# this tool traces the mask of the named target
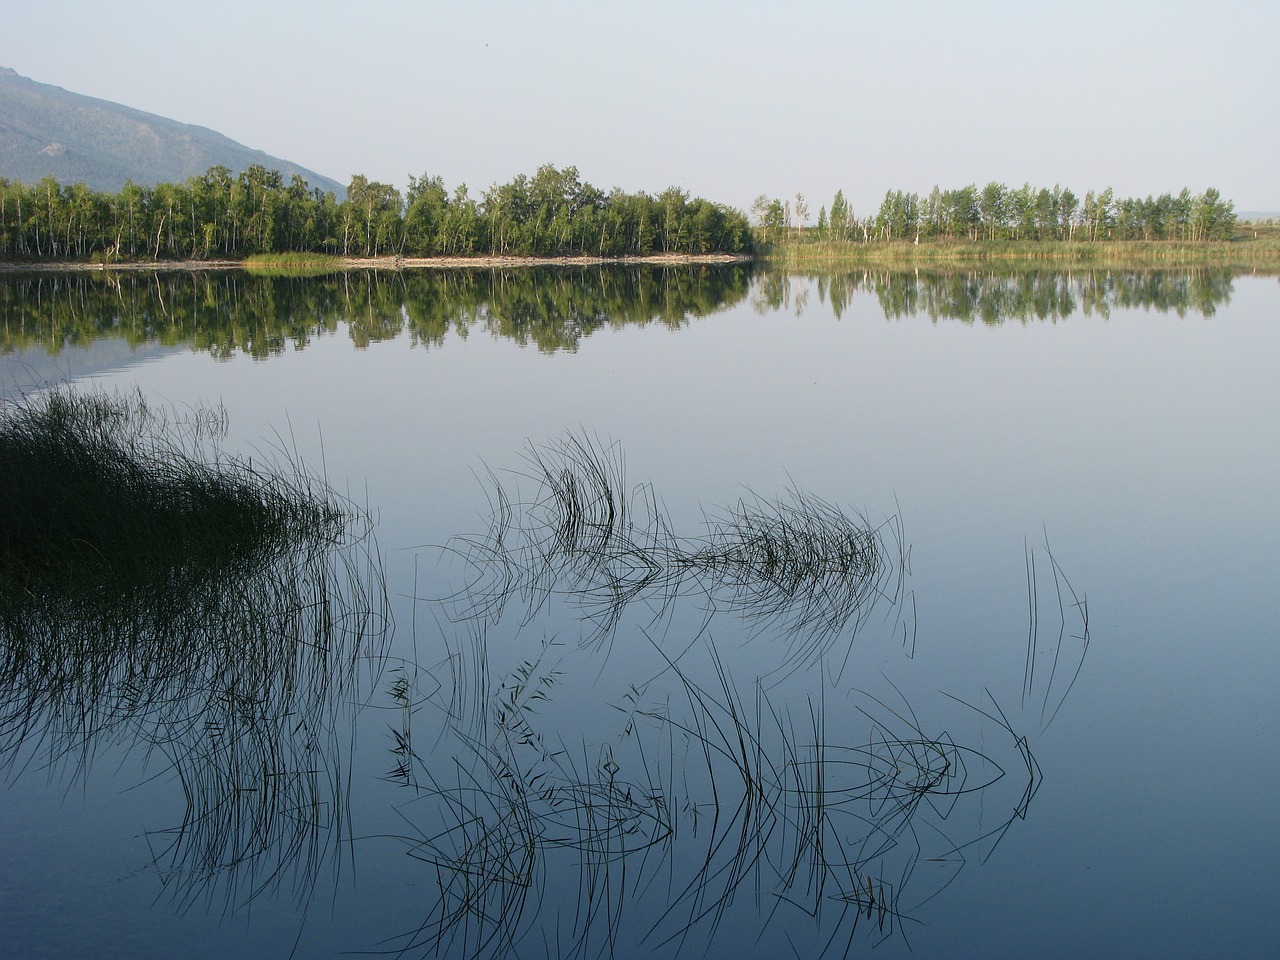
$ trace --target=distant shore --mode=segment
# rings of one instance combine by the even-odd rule
[[[758,258],[749,254],[675,254],[666,253],[640,256],[604,257],[570,256],[561,257],[505,256],[377,257],[373,258],[333,257],[336,270],[455,269],[462,268],[510,269],[532,267],[635,265],[677,266],[690,265],[709,265],[751,262]],[[157,260],[104,262],[100,261],[0,261],[0,273],[52,272],[179,271],[195,272],[270,268],[270,259],[269,255],[253,263],[237,260]]]
[[[329,273],[372,270],[467,269],[512,270],[525,268],[592,267],[618,265],[679,266],[759,262],[782,268],[896,268],[967,269],[1002,264],[1051,269],[1073,267],[1172,269],[1209,266],[1280,267],[1280,231],[1269,229],[1261,237],[1239,238],[1229,241],[958,241],[826,242],[807,239],[790,239],[768,245],[758,254],[692,254],[670,253],[608,257],[579,256],[523,256],[345,257],[316,254],[256,255],[248,259],[132,260],[62,260],[0,261],[0,274],[39,272],[195,272],[243,270],[260,273]]]

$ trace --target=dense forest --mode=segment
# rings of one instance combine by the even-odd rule
[[[522,175],[473,198],[464,184],[449,192],[440,177],[411,177],[407,193],[359,175],[352,178],[343,202],[294,175],[286,185],[281,174],[258,165],[235,176],[221,165],[187,181],[146,187],[129,183],[118,193],[95,192],[82,184],[63,185],[49,177],[31,185],[0,178],[0,257],[26,259],[216,259],[285,252],[311,252],[356,257],[461,255],[544,256],[576,255],[611,256],[674,253],[749,252],[754,236],[742,212],[688,194],[674,185],[656,196],[613,189],[607,194],[581,180],[575,167],[542,166],[532,178]]]
[[[1166,193],[1145,199],[1116,197],[1112,188],[1087,192],[1083,199],[1063,187],[1035,189],[1029,183],[1015,189],[993,181],[980,189],[975,185],[944,191],[936,186],[928,196],[889,190],[876,213],[859,219],[841,191],[819,211],[815,228],[806,229],[810,213],[803,194],[784,200],[760,195],[751,210],[766,240],[773,242],[803,235],[816,239],[844,242],[944,240],[991,241],[999,240],[1036,241],[1176,240],[1189,242],[1232,239],[1236,221],[1233,202],[1224,200],[1215,188],[1194,196],[1185,188],[1176,196]]]

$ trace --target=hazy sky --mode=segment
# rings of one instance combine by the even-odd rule
[[[1159,0],[812,2],[805,0],[588,0],[521,0],[244,2],[13,0],[0,22],[0,63],[36,80],[202,126],[346,182],[354,172],[404,187],[410,174],[441,175],[450,189],[465,181],[474,193],[547,163],[575,166],[596,187],[657,192],[670,185],[747,210],[756,195],[806,195],[813,216],[842,187],[859,215],[874,211],[887,188],[926,192],[991,181],[1086,190],[1111,186],[1126,197],[1216,186],[1242,210],[1280,210],[1280,4],[1274,0]]]

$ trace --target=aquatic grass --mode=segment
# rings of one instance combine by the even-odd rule
[[[862,931],[874,942],[901,935],[915,911],[956,878],[975,844],[995,845],[1015,820],[1026,815],[1040,778],[1026,739],[1017,735],[994,701],[980,711],[966,703],[963,715],[992,718],[1010,735],[1003,745],[976,734],[964,743],[948,732],[928,733],[909,703],[862,693],[852,711],[866,720],[863,743],[831,742],[826,694],[808,698],[799,724],[758,679],[745,694],[708,637],[704,650],[713,680],[705,685],[694,678],[694,663],[661,653],[661,640],[651,642],[667,664],[664,702],[647,706],[648,690],[633,686],[616,706],[625,721],[619,739],[569,750],[563,742],[545,743],[536,714],[523,708],[552,666],[528,659],[497,685],[496,712],[523,714],[519,722],[504,720],[487,743],[457,735],[453,755],[454,783],[440,781],[436,761],[420,757],[414,799],[398,809],[414,831],[402,838],[410,855],[432,865],[438,875],[428,920],[416,931],[390,942],[404,954],[455,953],[491,957],[523,955],[541,933],[554,930],[559,956],[624,956],[632,945],[677,956],[748,922],[761,943],[778,931],[807,940],[811,956],[844,956]],[[1009,804],[994,826],[982,810],[1003,808],[994,788],[1008,782]],[[1003,746],[1013,762],[992,752]]]
[[[705,768],[710,822],[688,878],[670,888],[665,909],[650,924],[645,938],[659,948],[682,949],[696,927],[705,927],[712,938],[739,891],[748,881],[758,894],[769,841],[778,827],[778,772],[763,744],[761,733],[763,690],[757,683],[755,721],[712,646],[710,652],[719,692],[699,686],[674,660],[666,659],[691,709],[687,720],[678,719],[669,709],[645,714],[688,739]],[[695,820],[690,830],[697,836],[699,807],[696,803],[690,808]]]
[[[564,749],[545,755],[538,765],[522,764],[510,741],[499,736],[489,745],[461,736],[452,763],[454,778],[447,783],[425,763],[417,778],[416,797],[396,809],[415,832],[400,839],[407,844],[406,854],[435,868],[436,882],[428,920],[416,929],[387,942],[397,954],[457,953],[471,957],[511,955],[548,898],[547,878],[558,856],[565,854],[579,866],[578,917],[572,925],[572,943],[561,956],[588,955],[587,947],[604,927],[608,956],[629,885],[625,865],[636,855],[666,843],[670,833],[662,804],[653,802],[654,784],[620,780],[606,753],[593,775],[580,771]]]
[[[441,552],[462,561],[471,573],[467,584],[445,600],[455,621],[481,619],[490,624],[502,618],[513,598],[523,603],[522,623],[528,624],[556,599],[569,598],[589,629],[581,641],[585,647],[608,641],[625,610],[634,603],[664,598],[654,605],[655,620],[668,610],[682,572],[662,562],[675,542],[651,488],[644,484],[628,491],[618,445],[601,445],[588,438],[571,435],[559,442],[526,450],[526,469],[514,471],[506,483],[489,469],[484,476],[491,509],[488,529],[483,535],[454,537]]]
[[[413,798],[395,808],[415,832],[398,838],[409,856],[432,865],[438,872],[427,923],[385,942],[394,953],[415,955],[459,951],[471,956],[509,956],[552,900],[570,893],[546,888],[545,878],[567,868],[578,875],[576,919],[566,932],[561,956],[598,955],[597,938],[611,942],[637,871],[634,861],[667,842],[671,831],[661,792],[642,763],[624,780],[607,747],[600,749],[597,762],[578,761],[564,743],[547,743],[538,728],[539,709],[553,700],[561,675],[559,642],[544,638],[539,654],[518,662],[506,675],[492,679],[484,706],[487,721],[478,724],[458,710],[457,693],[441,682],[425,696],[411,683],[392,682],[393,704],[413,716],[430,705],[435,719],[444,721],[433,755],[423,756],[400,746],[412,740],[410,730],[396,736],[391,749],[396,776],[387,778],[412,790]],[[441,753],[455,773],[450,781],[440,777]]]
[[[540,880],[536,830],[526,793],[481,746],[477,745],[471,756],[480,763],[478,770],[462,764],[459,757],[454,762],[455,783],[448,786],[428,770],[424,771],[423,794],[410,803],[416,808],[431,803],[432,832],[415,838],[407,854],[436,868],[435,905],[419,928],[390,942],[398,954],[434,952],[473,957],[507,955],[519,938],[521,921],[529,899]],[[398,810],[411,826],[415,823],[403,807]]]
[[[998,821],[997,826],[953,848],[952,854],[959,855],[969,846],[975,846],[989,841],[990,845],[980,855],[984,862],[994,853],[996,847],[1016,821],[1026,819],[1032,801],[1039,790],[1043,780],[1042,771],[1031,750],[1027,736],[1017,733],[1003,710],[987,690],[986,695],[991,709],[982,708],[949,694],[943,694],[949,698],[995,723],[999,729],[1005,732],[1025,771],[1025,781],[1019,798],[1012,806],[1006,819]]]
[[[707,516],[708,533],[678,561],[712,582],[713,596],[727,595],[729,604],[754,624],[758,633],[768,631],[787,638],[792,648],[789,662],[808,667],[828,652],[830,641],[846,629],[855,634],[876,602],[884,600],[896,611],[904,595],[906,559],[900,522],[895,516],[878,525],[857,514],[847,512],[812,494],[792,489],[787,497],[769,501],[758,496],[741,500],[731,510]]]
[[[596,625],[594,640],[609,635],[616,626],[623,610],[632,602],[656,589],[671,592],[670,567],[662,562],[675,541],[652,488],[646,483],[629,489],[620,444],[606,444],[584,435],[571,434],[543,447],[530,446],[526,453],[527,470],[521,476],[535,485],[534,501],[523,511],[529,522],[523,529],[523,567],[536,571],[534,581],[528,586],[535,601],[562,589],[569,577],[576,577],[581,589],[571,589],[590,622]]]
[[[163,758],[187,801],[183,823],[151,834],[159,874],[175,903],[188,907],[202,896],[232,910],[290,881],[298,899],[306,899],[324,861],[334,863],[347,827],[348,759],[336,733],[359,703],[355,691],[359,668],[379,669],[389,618],[381,567],[367,513],[338,497],[297,461],[276,470],[223,454],[217,446],[226,424],[223,412],[200,410],[185,416],[148,406],[139,394],[75,393],[66,389],[21,400],[0,412],[0,480],[8,492],[0,511],[0,763],[13,778],[35,763],[72,781],[87,774],[97,752],[112,747],[147,758]]]
[[[438,871],[437,891],[422,928],[392,942],[405,952],[516,956],[553,944],[558,956],[608,957],[643,949],[669,955],[695,953],[722,935],[815,957],[848,955],[857,939],[903,938],[919,909],[952,884],[973,856],[989,857],[1014,822],[1026,817],[1042,780],[1032,747],[992,695],[978,706],[964,700],[954,723],[925,723],[902,690],[885,678],[892,695],[857,689],[838,708],[829,697],[849,664],[831,656],[833,637],[857,635],[878,604],[888,605],[885,626],[914,654],[908,549],[897,517],[878,525],[797,489],[775,500],[749,495],[724,511],[706,513],[703,536],[677,537],[649,485],[628,486],[618,446],[573,436],[530,451],[515,482],[486,473],[492,514],[486,535],[452,539],[442,553],[464,564],[464,585],[441,600],[460,632],[444,641],[455,680],[439,689],[439,751],[463,772],[449,785],[432,776],[442,760],[412,755],[415,800],[399,809],[415,829],[401,841]],[[1087,643],[1049,631],[1033,576],[1024,704],[1048,722],[1068,694]],[[599,725],[570,708],[550,709],[586,656],[604,660],[623,642],[641,645],[655,660],[611,702],[617,725]],[[725,616],[739,621],[734,632],[778,644],[782,665],[743,681],[717,647],[717,628]],[[1053,593],[1059,612],[1086,612],[1054,561]],[[702,609],[700,624],[671,612],[688,601]],[[583,626],[577,642],[561,616],[566,603]],[[489,658],[510,645],[515,657],[503,673]],[[804,695],[799,713],[788,706],[797,684]],[[410,754],[393,746],[397,763]]]
[[[1029,698],[1038,698],[1040,704],[1038,723],[1042,734],[1052,724],[1080,674],[1091,640],[1087,599],[1074,590],[1046,543],[1044,551],[1052,580],[1052,598],[1037,571],[1036,554],[1028,544],[1025,548],[1028,588],[1028,636],[1021,704],[1026,707]],[[1040,613],[1042,591],[1046,594],[1051,612],[1056,616],[1057,628],[1049,637],[1042,631]],[[1074,632],[1068,633],[1068,623],[1074,620]]]
[[[935,896],[964,866],[962,851],[983,840],[997,838],[1025,813],[1038,785],[1038,770],[1026,742],[1008,726],[1010,755],[1025,764],[1029,776],[1000,826],[959,837],[958,804],[967,798],[987,805],[995,785],[1009,778],[1010,761],[997,759],[988,747],[956,742],[947,731],[928,735],[907,703],[892,709],[885,700],[864,694],[865,702],[854,709],[868,720],[865,744],[829,743],[826,698],[807,700],[809,740],[799,735],[791,713],[776,706],[759,680],[749,701],[741,696],[716,653],[712,650],[716,687],[698,685],[682,666],[670,665],[690,709],[682,720],[670,706],[643,714],[683,736],[704,768],[696,777],[686,764],[685,781],[700,783],[704,801],[676,807],[693,815],[693,826],[675,824],[684,841],[680,862],[688,867],[683,879],[672,884],[645,937],[656,949],[682,950],[696,928],[700,939],[714,938],[740,896],[761,904],[761,937],[787,907],[813,919],[813,933],[828,942],[814,955],[824,955],[868,920],[875,940],[896,934],[910,914],[901,898],[911,889],[916,908]],[[916,865],[921,862],[947,867],[941,883],[917,892]],[[691,832],[700,854],[689,850]]]
[[[456,622],[477,618],[496,623],[514,597],[523,601],[522,623],[528,624],[556,598],[575,603],[587,628],[583,645],[608,644],[627,610],[639,605],[649,612],[645,630],[653,631],[669,616],[678,599],[695,592],[705,598],[708,617],[721,607],[737,611],[762,633],[770,630],[787,638],[791,668],[815,663],[842,633],[855,634],[873,607],[883,601],[896,611],[906,638],[911,628],[902,621],[907,562],[901,525],[896,516],[878,524],[797,489],[773,501],[755,495],[722,512],[705,514],[702,536],[678,537],[649,484],[628,485],[619,446],[573,434],[526,453],[527,470],[515,472],[515,484],[504,483],[492,470],[485,475],[491,508],[489,531],[479,536],[453,538],[443,552],[461,560],[472,572],[466,585],[448,598]]]

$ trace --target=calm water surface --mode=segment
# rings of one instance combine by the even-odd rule
[[[48,730],[7,727],[0,818],[0,954],[11,956],[328,956],[402,950],[409,956],[1118,956],[1273,956],[1280,782],[1280,601],[1276,596],[1280,290],[1276,277],[1199,273],[788,275],[726,270],[408,274],[272,280],[243,276],[5,279],[0,387],[10,399],[59,378],[80,389],[139,390],[154,406],[226,408],[228,448],[263,463],[298,458],[371,513],[389,601],[389,646],[343,691],[315,768],[334,772],[317,805],[274,821],[236,857],[190,828],[194,810],[255,810],[249,785],[193,797],[171,752],[105,736],[66,761]],[[843,530],[846,518],[875,545],[876,570],[809,570],[794,583],[746,550],[743,531]],[[567,543],[555,494],[590,489],[591,470],[602,469],[629,515],[603,547],[585,526]],[[499,541],[493,514],[509,504]]]

